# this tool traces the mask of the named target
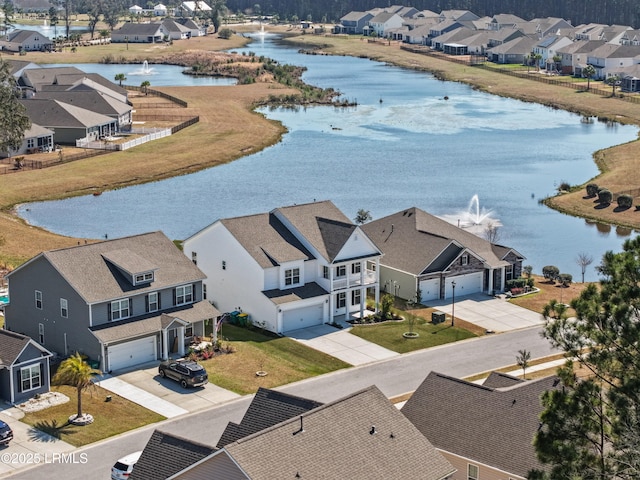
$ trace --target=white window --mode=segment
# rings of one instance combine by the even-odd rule
[[[60,311],[61,317],[66,318],[68,318],[68,302],[65,298],[60,298]]]
[[[35,293],[35,305],[37,309],[42,309],[43,307],[43,296],[41,291],[36,290]]]
[[[143,283],[152,282],[154,278],[153,272],[146,272],[148,273],[141,274],[137,274],[135,277],[135,285]]]
[[[197,264],[197,251],[196,253],[195,251],[191,253],[191,257],[192,261],[196,266]]]
[[[342,277],[346,276],[346,266],[342,265],[343,266],[337,266],[335,270],[336,270],[336,277]]]
[[[193,335],[193,324],[190,324],[185,327],[185,336],[188,337],[192,337]]]
[[[285,285],[289,286],[291,285],[295,285],[300,283],[300,269],[298,268],[292,268],[294,269],[289,269],[285,270]]]
[[[130,317],[131,314],[130,309],[130,304],[129,299],[121,299],[123,300],[118,300],[111,302],[111,311],[110,320],[118,320]]]
[[[328,266],[323,266],[323,278],[328,279],[329,279],[329,273],[330,271]]]
[[[376,263],[374,262],[369,262],[371,261],[367,262],[367,269],[370,271],[375,272],[376,270]]]
[[[35,146],[35,140],[34,138],[30,138],[28,139],[27,140],[27,148],[34,148]]]
[[[193,302],[193,285],[184,285],[186,286],[177,287],[175,291],[176,294],[175,305],[181,305]]]
[[[207,298],[207,285],[203,283],[203,299],[206,300]]]
[[[43,345],[45,344],[45,339],[44,324],[40,323],[39,324],[38,328],[39,338],[39,342],[42,346]]]
[[[468,261],[469,259],[467,254],[463,255],[462,254],[461,261],[461,265],[463,265],[463,266],[468,264]]]
[[[28,366],[20,369],[21,375],[21,391],[24,392],[35,389],[41,387],[40,364]]]
[[[361,291],[359,290],[353,290],[351,293],[351,304],[354,305],[360,305],[361,301]]]
[[[354,274],[359,274],[361,271],[361,264],[359,263],[353,263],[351,267],[351,273]]]
[[[470,464],[468,464],[468,480],[477,480],[479,479],[479,475],[478,466]]]
[[[511,280],[513,277],[513,265],[509,265],[505,267],[505,280]]]
[[[148,308],[147,312],[153,312],[158,310],[159,308],[159,297],[158,292],[152,292],[148,294],[147,298]]]
[[[346,293],[344,292],[342,292],[337,295],[337,308],[344,308],[346,305]]]

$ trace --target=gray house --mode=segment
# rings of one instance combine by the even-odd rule
[[[39,125],[32,123],[31,127],[25,131],[23,141],[20,147],[16,150],[0,152],[0,157],[5,157],[42,152],[51,152],[54,147],[54,143],[53,139],[54,135],[53,131]]]
[[[127,22],[118,29],[113,30],[111,34],[111,43],[158,43],[163,41],[165,34],[161,23],[139,23]]]
[[[77,351],[98,362],[103,371],[117,370],[172,356],[184,356],[185,348],[194,336],[203,336],[207,321],[211,326],[220,314],[207,300],[201,282],[206,276],[160,231],[130,237],[44,252],[31,259],[8,275],[11,303],[5,307],[7,329],[33,336],[41,345],[65,357]]]
[[[340,19],[340,23],[334,27],[334,33],[349,34],[363,34],[364,27],[367,26],[367,22],[375,16],[369,12],[362,12],[354,11],[347,14]]]
[[[453,297],[453,281],[456,285],[456,295],[466,295],[483,292],[489,294],[504,290],[506,280],[517,278],[521,273],[523,256],[511,248],[494,244],[466,230],[414,207],[366,224],[360,227],[383,253],[380,263],[380,288],[403,299],[414,299],[420,289],[422,302]]]
[[[49,362],[51,354],[48,350],[27,336],[6,330],[0,329],[0,398],[12,404],[19,403],[35,395],[48,392],[50,387]]]
[[[53,43],[49,38],[34,30],[14,30],[0,39],[0,50],[6,50],[11,52],[44,51],[49,51],[53,48]]]

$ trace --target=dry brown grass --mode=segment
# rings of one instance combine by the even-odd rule
[[[573,299],[578,297],[589,283],[573,283],[567,287],[561,287],[558,283],[553,284],[546,281],[543,277],[534,275],[535,287],[539,288],[540,292],[508,300],[512,303],[536,312],[541,313],[544,306],[548,304],[552,299],[562,303],[569,304]],[[574,311],[570,309],[568,314],[573,315]]]

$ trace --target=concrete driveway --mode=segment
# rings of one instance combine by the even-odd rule
[[[455,299],[455,317],[480,326],[485,329],[498,333],[536,326],[544,325],[544,317],[539,313],[512,304],[503,298],[492,297],[485,294],[475,294]],[[428,305],[450,316],[452,312],[452,304],[450,299],[442,301],[430,301]]]

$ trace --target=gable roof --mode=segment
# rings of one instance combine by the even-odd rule
[[[133,109],[133,107],[110,96],[96,90],[91,90],[61,91],[60,90],[42,90],[36,93],[33,98],[43,99],[44,98],[58,100],[64,103],[77,106],[94,112],[109,116],[125,114]]]
[[[229,422],[218,443],[216,448],[222,448],[226,445],[235,441],[302,414],[322,405],[322,403],[296,396],[260,387],[251,402],[240,424]]]
[[[108,124],[114,121],[111,117],[53,99],[43,98],[20,99],[20,101],[24,106],[29,117],[32,122],[51,128],[61,127],[78,128],[87,128],[95,126]]]
[[[126,22],[119,28],[114,30],[111,34],[121,35],[156,36],[163,35],[161,30],[162,24],[158,22],[144,23]]]
[[[23,77],[25,84],[33,87],[37,90],[40,85],[50,85],[56,83],[56,76],[64,74],[75,74],[86,75],[83,71],[75,67],[68,66],[70,67],[50,67],[46,68],[42,67],[25,69],[22,73],[21,77]]]
[[[164,480],[173,475],[213,453],[216,449],[210,446],[195,442],[170,433],[155,430],[146,445],[129,478],[131,480]]]
[[[44,252],[35,257],[9,274],[9,278],[36,260],[43,259],[50,263],[79,295],[88,303],[93,303],[117,299],[134,292],[141,293],[193,282],[206,278],[202,271],[187,258],[162,232],[158,231],[117,239]],[[105,259],[104,255],[117,250],[127,250],[156,266],[153,282],[133,286],[115,266]]]
[[[384,265],[416,275],[429,271],[441,271],[465,248],[476,255],[490,268],[496,268],[508,265],[503,259],[506,253],[499,248],[508,248],[494,245],[484,239],[420,209],[413,207],[365,224],[361,228],[384,254],[382,261]]]
[[[437,448],[490,466],[511,474],[526,477],[528,471],[534,468],[545,470],[545,466],[538,461],[532,442],[540,424],[539,416],[542,411],[540,397],[545,391],[559,387],[558,377],[549,377],[514,384],[504,388],[491,388],[437,373],[431,372],[403,407],[402,412]]]
[[[10,367],[16,362],[24,350],[30,343],[42,352],[46,356],[51,356],[50,352],[35,342],[29,336],[3,329],[0,329],[0,366],[5,367]]]
[[[456,471],[433,446],[389,401],[376,386],[372,386],[341,399],[324,405],[301,415],[227,445],[222,450],[203,462],[215,461],[215,455],[227,454],[249,479],[270,480],[278,478],[317,478],[320,471],[322,478],[346,478],[353,480],[390,479],[411,478],[420,471],[420,477],[427,480],[441,480]],[[345,454],[356,447],[358,452],[357,456],[367,461],[354,461],[354,456]]]
[[[37,36],[42,43],[42,44],[49,45],[53,44],[49,38],[35,30],[24,30],[18,29],[8,33],[6,36],[7,41],[14,43],[22,43],[30,40],[32,36]]]

